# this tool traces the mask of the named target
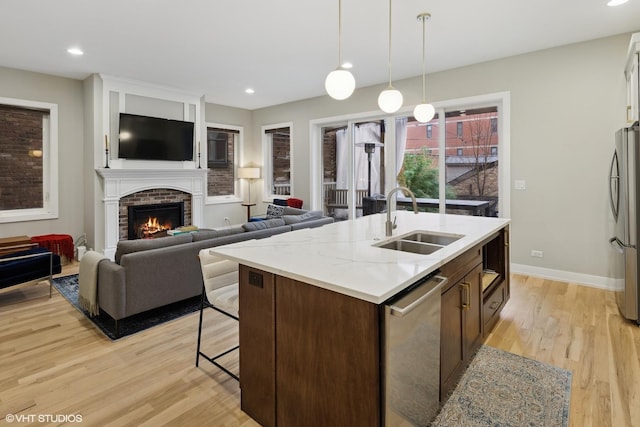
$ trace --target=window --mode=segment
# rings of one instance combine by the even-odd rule
[[[438,143],[439,127],[439,115],[437,112],[433,119],[426,125],[435,133],[436,139],[426,137],[421,129],[421,124],[410,117],[406,124],[406,130],[405,143],[396,141],[397,159],[396,157],[397,184],[409,188],[419,198],[435,198],[439,197],[438,188],[438,165],[439,147]],[[402,138],[403,132],[397,132],[401,124],[396,120],[396,135]]]
[[[0,222],[14,222],[58,218],[57,133],[57,105],[46,103],[5,98],[0,98],[0,172]]]
[[[428,139],[431,139],[433,137],[432,132],[433,129],[431,124],[428,124],[426,127],[426,129],[427,135],[426,135]]]
[[[485,107],[463,110],[452,109],[446,112],[446,118],[447,126],[456,124],[456,136],[452,135],[453,132],[447,132],[445,144],[447,155],[445,159],[446,173],[447,197],[453,199],[468,200],[472,203],[479,204],[486,203],[485,207],[479,208],[484,215],[495,216],[498,212],[499,191],[498,184],[498,167],[497,150],[499,142],[497,123],[498,109],[494,106]],[[447,208],[447,213],[472,213],[463,209]],[[465,156],[461,156],[464,150]]]
[[[282,124],[278,125],[266,126],[262,128],[263,140],[263,151],[265,163],[264,168],[264,193],[267,199],[271,199],[278,196],[288,196],[292,194],[291,187],[291,178],[292,174],[291,167],[291,133],[292,126],[289,124]]]
[[[207,192],[210,202],[215,202],[236,201],[240,199],[238,182],[235,171],[238,164],[238,155],[239,154],[243,131],[242,127],[236,127],[224,125],[207,124],[206,164],[209,169],[207,179]]]
[[[385,119],[386,134],[385,149],[389,164],[383,177],[387,188],[403,185],[412,190],[420,198],[437,198],[445,201],[446,212],[452,213],[510,217],[510,197],[509,186],[502,183],[510,183],[509,153],[510,149],[510,135],[508,131],[510,120],[510,93],[500,92],[480,96],[444,101],[436,105],[436,116],[427,124],[432,126],[432,139],[426,138],[425,124],[415,121],[413,117],[397,116],[394,123],[391,118]],[[325,163],[313,162],[311,166],[311,196],[316,206],[321,206],[327,200],[326,187],[335,180],[332,168],[347,170],[350,177],[354,175],[353,166],[349,161],[342,168],[332,147],[335,139],[326,137],[333,130],[338,133],[344,125],[353,133],[352,125],[367,119],[376,120],[377,116],[365,117],[361,114],[353,114],[321,120],[310,120],[311,140],[310,155],[315,159],[322,159]],[[356,218],[355,206],[351,206],[356,183],[351,178],[348,182],[350,193],[349,218]],[[458,121],[462,124],[463,138],[457,137]],[[456,156],[457,148],[463,148],[464,157]],[[497,129],[491,129],[491,118],[496,119]],[[491,155],[491,147],[497,147],[497,155]],[[349,144],[354,145],[354,139],[348,135]],[[460,203],[446,201],[455,199],[464,200]],[[401,119],[406,119],[406,124],[402,125]],[[331,160],[332,155],[336,156],[336,161]],[[393,180],[393,171],[398,174]]]
[[[398,182],[412,190],[418,197],[437,198],[443,185],[445,200],[465,200],[463,203],[450,202],[446,209],[447,213],[464,214],[481,214],[495,217],[499,212],[498,148],[500,143],[498,132],[492,130],[493,118],[497,124],[498,110],[497,106],[486,107],[463,110],[452,107],[440,110],[444,113],[444,121],[437,115],[431,122],[437,139],[442,136],[438,128],[444,125],[444,141],[436,141],[426,138],[420,124],[414,121],[408,123],[402,170]],[[440,143],[444,143],[444,160],[440,159]],[[440,182],[440,166],[444,167],[444,182]]]
[[[229,160],[228,154],[230,150],[233,151],[233,146],[234,132],[225,131],[223,129],[207,128],[207,145],[208,159],[207,163],[209,168],[219,168],[223,169],[228,168]]]

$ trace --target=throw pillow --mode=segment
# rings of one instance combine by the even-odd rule
[[[299,215],[282,215],[286,225],[294,224],[314,219],[321,218],[322,216],[322,211],[316,210],[318,211],[309,211]]]
[[[301,209],[296,208],[287,206],[287,207],[284,208],[283,214],[286,215],[299,215],[303,214],[307,212],[307,210]]]
[[[288,225],[289,225],[298,223],[302,221],[300,217],[303,215],[283,215],[282,218],[287,226]]]
[[[281,218],[273,218],[275,219],[264,220],[266,221],[249,222],[242,225],[243,229],[248,232],[250,231],[254,231],[272,228],[280,227],[285,225],[285,221]]]
[[[272,204],[269,204],[267,210],[266,217],[267,219],[278,218],[282,216],[285,207]]]

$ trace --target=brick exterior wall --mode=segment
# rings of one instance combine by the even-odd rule
[[[139,192],[121,198],[119,204],[119,240],[128,240],[128,207],[141,205],[167,203],[184,202],[184,225],[192,225],[192,209],[191,194],[180,191],[169,189],[153,189]]]
[[[290,184],[290,171],[291,165],[290,160],[291,148],[290,127],[275,130],[273,134],[272,150],[273,164],[273,184]]]
[[[336,131],[325,132],[323,139],[322,156],[323,154],[323,177],[325,182],[335,182],[337,179],[337,171],[336,148],[337,148],[336,141]]]
[[[219,196],[232,195],[235,193],[234,166],[234,133],[223,129],[214,129],[223,132],[227,132],[228,137],[227,144],[227,161],[226,165],[209,165],[209,168],[207,178],[207,192],[208,196]]]
[[[41,154],[43,147],[43,118],[45,112],[6,105],[0,105],[0,210],[43,208],[43,157],[32,156],[32,150],[40,150]]]

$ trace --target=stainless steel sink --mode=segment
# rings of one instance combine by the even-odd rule
[[[423,231],[416,231],[400,237],[399,238],[374,245],[376,247],[426,255],[434,253],[449,244],[465,236],[460,235],[439,233]]]
[[[432,253],[442,248],[442,245],[437,245],[406,240],[398,239],[379,245],[378,247],[387,249],[391,249],[401,251],[427,255]]]
[[[458,240],[464,236],[460,235],[450,234],[445,234],[429,232],[420,231],[404,236],[402,236],[401,239],[411,241],[426,243],[430,243],[445,246],[449,244]]]

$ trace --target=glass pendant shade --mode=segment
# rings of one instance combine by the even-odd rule
[[[403,97],[400,91],[397,90],[390,86],[387,89],[381,92],[378,98],[378,103],[379,107],[383,112],[388,113],[393,113],[399,110],[402,105],[403,101]]]
[[[422,123],[426,123],[432,120],[435,115],[435,110],[432,104],[423,103],[416,105],[413,114],[417,121]]]
[[[355,86],[355,79],[351,72],[342,68],[338,68],[328,74],[325,80],[325,89],[329,96],[337,100],[343,100],[349,97],[354,92]]]

